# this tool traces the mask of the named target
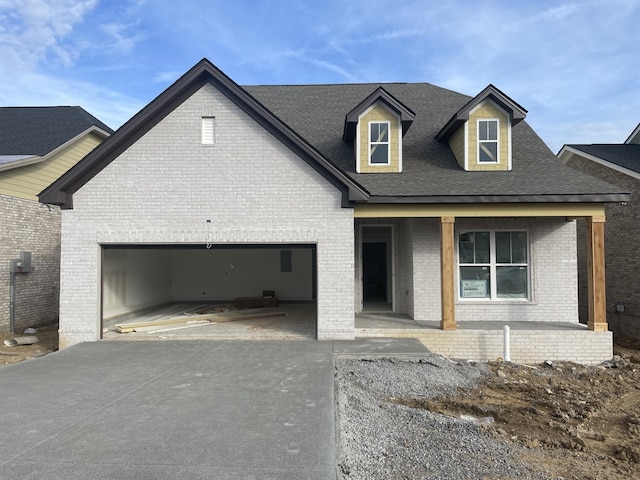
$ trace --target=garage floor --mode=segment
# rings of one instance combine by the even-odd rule
[[[128,333],[119,333],[115,331],[115,325],[133,322],[144,322],[164,319],[177,316],[187,311],[192,311],[200,306],[196,304],[175,304],[148,310],[143,313],[121,317],[105,321],[103,327],[103,339],[108,340],[148,340],[153,338],[172,339],[237,339],[242,338],[265,339],[316,339],[316,305],[308,302],[298,304],[282,304],[277,307],[261,309],[267,312],[280,312],[286,315],[265,318],[240,320],[218,323],[210,323],[202,325],[155,333],[134,332]]]

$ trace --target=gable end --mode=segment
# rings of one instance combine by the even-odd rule
[[[39,195],[40,202],[59,205],[64,209],[73,208],[72,195],[189,97],[207,83],[211,83],[241,109],[310,165],[342,192],[342,206],[349,206],[351,202],[365,199],[369,196],[366,191],[331,163],[260,103],[207,60],[203,59],[127,122],[113,135]]]

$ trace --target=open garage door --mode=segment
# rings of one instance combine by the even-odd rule
[[[291,329],[299,333],[306,332],[305,336],[316,336],[316,245],[280,244],[276,245],[213,245],[208,248],[204,245],[102,245],[101,315],[104,332],[109,332],[115,323],[140,318],[157,318],[165,312],[196,311],[203,306],[212,308],[223,305],[242,310],[277,306],[280,313],[286,313],[286,318],[272,319],[261,324],[268,324],[272,330],[282,329],[283,336],[287,336]],[[189,335],[217,336],[224,328],[193,329]],[[252,302],[266,296],[274,296],[274,302]],[[260,324],[253,322],[253,332],[261,332]],[[234,321],[234,327],[226,326],[226,332],[243,325]]]

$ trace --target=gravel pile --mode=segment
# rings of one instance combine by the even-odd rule
[[[370,360],[336,359],[336,366],[338,441],[338,472],[341,479],[383,480],[432,478],[437,479],[545,479],[545,475],[533,472],[517,459],[522,449],[498,441],[476,423],[394,403],[396,399],[423,399],[452,394],[461,388],[472,387],[487,371],[485,366],[464,361],[455,362],[438,355],[428,355],[417,359],[382,359]]]

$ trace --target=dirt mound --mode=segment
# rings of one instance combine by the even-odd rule
[[[405,405],[458,417],[465,415],[473,417],[487,429],[505,440],[516,442],[528,447],[528,460],[565,479],[619,479],[640,478],[640,352],[627,348],[617,348],[614,360],[602,366],[590,367],[565,362],[526,366],[508,363],[489,363],[490,374],[475,388],[463,391],[452,397],[427,400],[405,398],[396,401]]]

